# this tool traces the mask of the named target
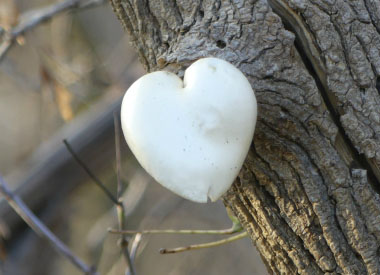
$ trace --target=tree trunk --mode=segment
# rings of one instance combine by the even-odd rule
[[[210,56],[222,58],[234,64],[247,76],[255,91],[259,106],[254,142],[239,177],[224,198],[225,205],[237,215],[259,251],[270,272],[277,274],[380,274],[380,199],[378,193],[380,186],[380,0],[335,1],[307,0],[300,1],[288,0],[227,1],[221,0],[190,1],[186,0],[111,0],[115,11],[131,38],[147,71],[168,70],[182,76],[185,68],[199,58]]]

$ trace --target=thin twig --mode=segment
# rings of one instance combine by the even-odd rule
[[[121,171],[121,167],[120,144],[120,132],[118,116],[117,112],[114,112],[114,118],[115,140],[116,161],[117,189],[117,199],[119,203],[117,206],[118,218],[119,230],[125,230],[125,211],[123,202],[121,201],[122,189],[122,184],[120,175]],[[128,249],[128,241],[125,236],[126,235],[120,234],[120,243],[123,254],[128,266],[131,275],[135,275],[136,273]]]
[[[0,63],[3,58],[19,36],[32,29],[38,25],[50,19],[56,15],[66,11],[77,9],[82,9],[96,6],[105,3],[105,0],[66,0],[61,2],[42,8],[26,12],[25,14],[21,15],[21,17],[27,17],[23,20],[20,21],[18,25],[4,35],[5,37],[0,45]]]
[[[132,261],[133,260],[135,260],[137,253],[137,251],[142,239],[142,234],[136,234],[134,239],[132,243],[131,249],[131,253],[130,253]]]
[[[226,235],[233,234],[238,232],[240,231],[233,229],[235,228],[228,228],[230,229],[216,230],[176,230],[172,229],[156,230],[144,230],[140,231],[126,230],[122,230],[108,229],[109,234],[110,233],[117,234],[126,234],[130,235],[137,234],[202,234],[215,235],[219,234],[222,235]]]
[[[141,242],[142,238],[142,234],[136,234],[134,239],[132,243],[130,256],[131,258],[132,263],[134,262],[137,254],[137,251]],[[132,275],[130,270],[128,267],[124,275]]]
[[[119,201],[118,200],[107,188],[100,180],[87,166],[79,157],[75,152],[71,146],[65,138],[63,141],[63,142],[68,150],[71,154],[73,157],[78,163],[86,172],[94,182],[97,185],[102,189],[107,196],[114,204],[119,205],[120,205]]]
[[[0,62],[1,62],[3,58],[8,51],[11,47],[13,44],[14,40],[8,40],[4,41],[4,42],[0,44]]]
[[[118,200],[120,200],[122,193],[122,185],[120,173],[121,173],[121,163],[120,144],[120,132],[118,116],[117,112],[114,112],[113,114],[114,118],[114,122],[115,140],[115,145],[116,161],[116,165],[117,185],[117,196]]]
[[[86,274],[91,274],[93,275],[98,274],[93,267],[88,266],[71,252],[69,248],[54,235],[31,211],[24,203],[21,198],[14,194],[7,185],[7,184],[0,174],[0,193],[4,195],[5,198],[9,204],[28,225],[40,236],[47,239],[56,250],[65,257],[75,266]]]
[[[160,249],[160,253],[163,254],[169,254],[182,252],[192,250],[206,248],[214,247],[217,246],[232,242],[243,238],[247,236],[248,236],[247,232],[244,232],[237,235],[224,239],[212,242],[200,244],[190,245],[190,246],[174,248],[170,249]]]

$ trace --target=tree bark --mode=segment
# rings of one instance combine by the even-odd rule
[[[380,274],[380,158],[380,0],[333,1],[311,0],[255,0],[251,1],[195,0],[110,0],[115,12],[128,32],[141,60],[147,71],[168,70],[182,76],[185,68],[199,58],[212,56],[224,59],[234,64],[246,75],[255,91],[259,106],[258,119],[253,144],[239,177],[223,199],[226,205],[237,215],[259,251],[270,272],[277,274]]]

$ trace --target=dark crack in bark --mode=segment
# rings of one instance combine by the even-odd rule
[[[291,2],[275,0],[269,0],[273,7],[291,27],[297,35],[301,51],[305,53],[323,86],[322,92],[326,94],[326,99],[331,105],[331,111],[336,119],[336,123],[341,129],[341,133],[354,156],[368,172],[374,187],[380,188],[380,96],[376,91],[376,85],[380,72],[380,35],[376,30],[376,26],[370,24],[375,17],[374,13],[368,13],[366,7],[367,3],[362,1],[346,2],[342,0],[330,5],[326,2],[311,1],[306,3]],[[372,1],[372,7],[374,2],[379,6],[380,1]],[[321,56],[317,60],[315,56]]]

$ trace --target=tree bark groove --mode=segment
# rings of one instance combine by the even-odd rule
[[[234,64],[246,75],[255,91],[259,106],[258,120],[253,144],[239,177],[223,199],[225,203],[237,216],[248,231],[270,272],[277,274],[380,274],[380,199],[377,192],[380,188],[380,0],[334,1],[308,0],[206,1],[168,0],[111,0],[113,8],[129,34],[147,71],[168,70],[182,76],[185,68],[199,58],[210,56],[222,58]]]

